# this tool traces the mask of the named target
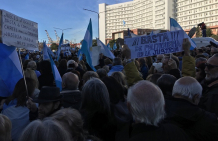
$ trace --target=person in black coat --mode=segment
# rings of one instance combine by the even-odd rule
[[[44,86],[54,86],[54,77],[53,77],[51,65],[49,61],[47,60],[42,60],[44,61],[40,62],[40,70],[41,74],[38,78],[39,84],[39,89],[40,89]]]
[[[170,123],[162,122],[164,118],[165,114],[164,107],[165,109],[165,103],[163,95],[161,91],[157,86],[150,82],[145,80],[142,80],[137,83],[129,89],[127,97],[127,105],[129,110],[132,115],[135,122],[129,126],[127,126],[119,133],[117,133],[116,140],[123,141],[178,141],[187,141],[190,139],[187,135],[183,130],[176,126]]]
[[[166,112],[167,117],[166,119],[170,121],[176,125],[180,127],[195,141],[204,141],[208,140],[213,141],[217,141],[218,139],[218,122],[217,117],[216,115],[203,110],[197,106],[202,92],[202,88],[199,82],[195,79],[191,77],[184,77],[176,81],[172,92],[173,98],[170,98],[166,99]]]
[[[81,105],[81,93],[78,89],[79,83],[80,82],[78,77],[77,75],[72,73],[73,72],[67,72],[69,73],[65,73],[62,78],[62,85],[63,89],[61,93],[63,95],[62,100],[63,100],[62,103],[63,107],[66,108],[70,107],[75,109],[79,110],[79,109]]]

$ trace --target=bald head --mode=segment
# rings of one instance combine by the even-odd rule
[[[191,77],[185,77],[178,79],[175,83],[174,85],[172,94],[174,97],[179,96],[190,101],[193,101],[193,99],[197,94],[199,99],[196,100],[199,100],[202,93],[202,87],[199,82],[195,79]],[[194,104],[199,104],[197,103],[196,103]]]
[[[79,81],[79,80],[78,76],[71,72],[67,72],[69,73],[65,73],[62,78],[62,81],[64,88],[71,89],[69,90],[74,90],[78,89]]]
[[[157,125],[162,118],[163,120],[165,112],[164,111],[164,107],[165,103],[163,95],[160,89],[155,85],[148,81],[144,80],[142,80],[129,89],[128,94],[127,100],[128,104],[128,107],[132,115],[136,121],[136,122],[143,123],[144,123],[157,126]]]

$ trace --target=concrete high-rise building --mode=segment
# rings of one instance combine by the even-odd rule
[[[100,40],[105,43],[107,39],[108,40],[112,38],[112,33],[128,29],[156,29],[169,30],[170,23],[169,17],[175,18],[185,31],[189,32],[191,28],[196,27],[199,23],[204,22],[206,26],[211,28],[214,34],[218,34],[218,0],[133,0],[133,1],[111,5],[104,4],[99,4],[99,12],[100,16],[99,18],[100,36]],[[123,25],[123,21],[125,21],[125,26]]]
[[[177,16],[177,20],[184,30],[188,32],[191,28],[196,27],[199,23],[203,22],[207,25],[206,26],[211,28],[214,34],[217,34],[218,22],[218,0],[177,0],[177,13],[176,11]]]
[[[133,1],[122,3],[112,5],[108,5],[104,3],[103,4],[99,4],[99,20],[100,40],[105,43],[106,41],[107,40],[112,38],[112,33],[117,31],[126,30],[127,28],[134,29],[138,28],[147,29],[161,29],[165,30],[169,29],[169,17],[175,18],[176,8],[175,10],[176,5],[174,4],[176,4],[175,0],[133,0]],[[125,25],[123,24],[125,21]]]

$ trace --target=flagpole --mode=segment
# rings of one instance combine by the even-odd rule
[[[26,79],[24,73],[22,61],[20,51],[20,49],[18,49],[19,51],[19,57],[21,65],[22,72],[24,80],[26,90],[27,94],[27,97],[29,97],[28,90],[26,82]]]

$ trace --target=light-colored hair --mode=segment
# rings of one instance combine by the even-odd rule
[[[126,86],[127,84],[125,77],[125,75],[121,72],[113,72],[111,76],[115,78],[122,86]]]
[[[36,83],[36,88],[40,87],[39,86],[39,84],[37,76],[34,70],[33,70],[29,68],[27,68],[24,73],[25,77],[33,79]]]
[[[27,68],[33,69],[31,70],[36,70],[37,68],[36,62],[34,61],[30,61],[29,63],[28,61]]]
[[[79,79],[77,75],[71,72],[67,72],[69,73],[65,73],[62,78],[63,83],[67,86],[65,87],[72,90],[74,90],[78,89],[79,83]]]
[[[109,70],[109,66],[106,65],[102,68],[105,69],[108,74]]]
[[[67,63],[67,68],[69,69],[72,68],[68,66],[71,64],[73,64],[74,66],[75,61],[73,60],[69,60]]]
[[[165,114],[164,107],[165,103],[163,95],[161,90],[157,86],[150,82],[146,80],[141,80],[143,81],[140,81],[133,86],[129,88],[129,89],[127,97],[127,101],[129,104],[129,109],[133,117],[137,122],[144,123],[150,125],[158,126],[158,123],[164,118]]]
[[[0,141],[9,141],[13,140],[11,138],[11,132],[12,126],[11,122],[7,116],[0,114]]]
[[[25,128],[20,137],[20,140],[18,141],[70,141],[70,137],[67,131],[57,122],[53,120],[47,119],[42,121],[40,120],[36,120],[32,122]]]
[[[84,84],[91,78],[99,78],[98,74],[96,72],[92,71],[87,71],[83,76],[83,84]]]
[[[77,110],[69,108],[64,108],[66,109],[62,109],[54,113],[50,118],[57,121],[62,125],[63,123],[63,127],[66,127],[67,125],[67,129],[71,136],[71,138],[72,138],[78,141],[83,141],[85,140],[85,136],[86,132],[83,129],[83,121],[81,115]]]
[[[201,97],[202,93],[202,87],[199,82],[195,79],[191,77],[185,77],[178,79],[175,83],[173,89],[172,95],[174,96],[176,94],[187,98],[191,100],[192,100],[194,95],[199,94]]]

